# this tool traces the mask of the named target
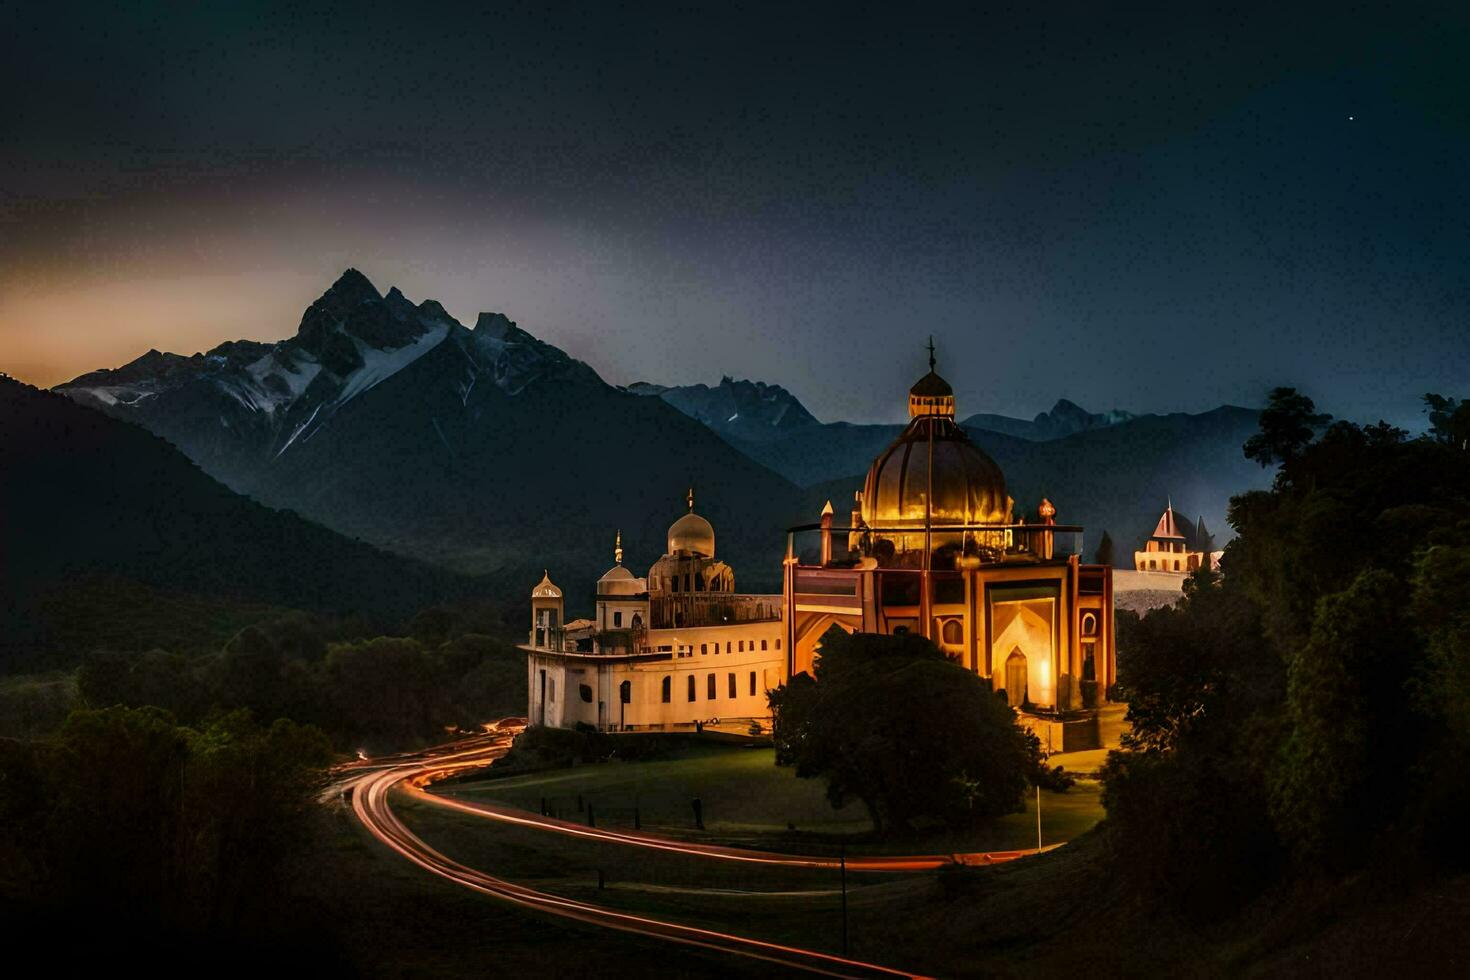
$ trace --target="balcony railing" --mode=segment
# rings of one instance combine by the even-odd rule
[[[688,628],[779,620],[781,615],[782,601],[781,595],[761,595],[706,593],[658,594],[650,598],[650,626],[659,629]]]
[[[932,525],[926,528],[921,522],[909,525],[874,527],[832,527],[824,531],[819,523],[788,528],[788,555],[804,566],[851,567],[867,560],[881,568],[949,570],[984,564],[1064,559],[1083,552],[1083,527],[1074,525],[1016,524]],[[829,557],[823,562],[822,534],[830,533]]]

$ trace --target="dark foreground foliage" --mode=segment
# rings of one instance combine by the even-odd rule
[[[1470,857],[1461,825],[1470,797],[1470,458],[1441,399],[1430,435],[1412,440],[1393,426],[1327,423],[1307,398],[1285,388],[1276,392],[1247,454],[1281,467],[1273,489],[1235,497],[1230,518],[1239,536],[1226,548],[1222,576],[1198,573],[1177,608],[1119,618],[1119,676],[1133,728],[1123,750],[1109,757],[1104,798],[1120,871],[1143,885],[1142,892],[1199,915],[1230,909],[1275,881],[1346,874],[1366,866],[1465,868]]]
[[[75,711],[52,738],[36,742],[0,741],[0,898],[44,922],[68,914],[77,922],[131,923],[147,934],[161,930],[200,935],[216,931],[269,931],[284,925],[273,902],[289,862],[299,856],[331,746],[319,731],[283,720],[262,727],[244,710],[215,716],[196,727],[181,726],[161,708],[117,708]]]

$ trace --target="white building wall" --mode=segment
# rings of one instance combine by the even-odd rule
[[[650,647],[668,646],[666,659],[644,659],[565,655],[534,651],[528,652],[530,722],[570,728],[581,722],[609,730],[622,725],[638,728],[671,728],[716,720],[768,719],[770,714],[766,692],[784,682],[786,657],[782,644],[782,624],[777,621],[649,632]],[[555,679],[556,697],[547,699],[544,717],[539,713],[540,671],[546,670],[548,685]],[[625,707],[621,701],[621,684],[630,682],[630,701]],[[580,687],[585,684],[591,687],[592,701],[582,701]],[[664,679],[669,680],[669,701],[663,701]],[[714,676],[714,697],[710,696],[710,676]]]

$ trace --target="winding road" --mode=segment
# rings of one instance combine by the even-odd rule
[[[454,861],[419,838],[394,813],[389,800],[396,787],[428,803],[496,821],[621,845],[656,849],[718,860],[825,869],[837,867],[838,859],[746,850],[583,826],[497,805],[459,800],[427,792],[424,787],[466,771],[483,768],[506,753],[518,728],[509,728],[420,752],[350,763],[336,769],[338,792],[349,792],[354,815],[374,837],[422,869],[462,886],[538,912],[652,938],[694,946],[814,973],[841,977],[914,976],[909,972],[810,950],[629,913],[528,888]],[[980,864],[1009,860],[1035,851],[1012,851],[987,854],[859,857],[847,860],[848,869],[858,871],[910,871],[930,869],[953,863]]]

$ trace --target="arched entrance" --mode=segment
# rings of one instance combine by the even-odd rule
[[[1008,704],[1013,707],[1019,707],[1026,701],[1027,689],[1027,660],[1017,647],[1008,657],[1005,662],[1005,686]]]

